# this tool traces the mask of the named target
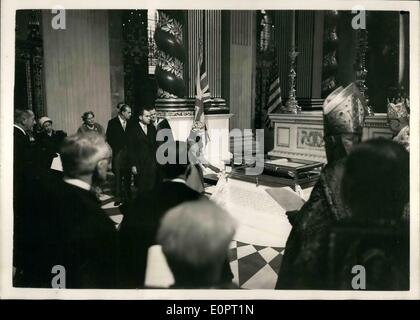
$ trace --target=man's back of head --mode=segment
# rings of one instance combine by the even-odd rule
[[[164,179],[169,180],[175,179],[180,177],[185,179],[188,174],[190,163],[188,157],[187,143],[180,141],[172,141],[162,145],[161,148],[157,152],[157,160],[162,166],[163,171],[164,175]]]
[[[157,238],[167,259],[169,265],[174,275],[177,287],[206,287],[219,285],[221,280],[222,266],[227,257],[228,248],[236,229],[236,222],[228,213],[213,202],[202,197],[200,200],[186,202],[168,211],[162,220]]]
[[[105,141],[104,137],[96,133],[86,133],[84,134],[78,134],[67,137],[64,141],[61,147],[61,157],[64,175],[71,178],[78,178],[85,175],[90,175],[94,173],[99,163],[103,160],[108,160],[111,156],[111,151],[109,146]],[[108,164],[101,163],[102,168],[101,173],[107,169]]]
[[[371,220],[384,219],[401,219],[403,212],[405,206],[409,200],[409,155],[403,146],[393,141],[381,138],[366,141],[358,145],[351,153],[346,160],[345,171],[342,183],[343,200],[349,208],[353,216],[358,218]]]
[[[31,130],[32,128],[35,123],[35,116],[32,110],[26,109],[16,109],[14,112],[14,123],[20,126],[22,129],[27,130]]]

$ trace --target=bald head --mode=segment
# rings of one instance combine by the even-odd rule
[[[170,267],[178,284],[193,285],[203,285],[203,286],[215,284],[220,280],[222,263],[226,260],[229,245],[234,235],[236,228],[236,222],[228,213],[213,202],[205,198],[198,200],[184,203],[167,212],[162,220],[158,235],[158,242],[161,246]]]

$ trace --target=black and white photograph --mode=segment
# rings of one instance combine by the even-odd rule
[[[1,125],[0,298],[103,299],[211,299],[315,299],[420,299],[419,290],[419,57],[419,4],[414,1],[266,1],[217,1],[210,3],[128,1],[60,2],[8,1],[1,2]]]

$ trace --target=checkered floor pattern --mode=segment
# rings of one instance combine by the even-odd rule
[[[247,289],[274,289],[275,287],[283,256],[284,248],[280,247],[259,246],[247,243],[236,241],[232,241],[229,251],[229,256],[230,266],[234,276],[234,281],[240,288]]]
[[[231,269],[234,276],[233,282],[243,289],[274,289],[277,279],[285,248],[281,247],[260,246],[235,240],[231,242],[229,253],[229,260]],[[112,176],[102,188],[102,193],[100,197],[102,207],[105,211],[115,223],[117,228],[123,217],[118,207],[114,205],[115,198],[112,194]]]

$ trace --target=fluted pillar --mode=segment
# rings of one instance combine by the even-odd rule
[[[188,71],[187,86],[188,98],[195,98],[195,81],[197,73],[197,68],[199,56],[199,40],[203,41],[203,45],[206,69],[209,82],[209,90],[213,98],[222,98],[221,92],[222,66],[222,50],[221,46],[222,40],[222,17],[221,10],[189,10],[187,13],[187,18],[188,38],[186,46],[187,50],[187,67]]]
[[[169,115],[182,113],[183,115],[188,114],[193,114],[196,91],[196,80],[200,49],[200,39],[203,43],[205,61],[205,67],[209,83],[209,89],[212,99],[211,103],[205,105],[205,113],[219,113],[228,111],[225,98],[222,94],[222,83],[223,79],[222,68],[222,10],[189,10],[184,12],[183,37],[183,45],[185,49],[185,59],[183,65],[182,76],[185,86],[185,96],[183,97],[172,95],[161,96],[157,101],[156,105],[161,113]]]

